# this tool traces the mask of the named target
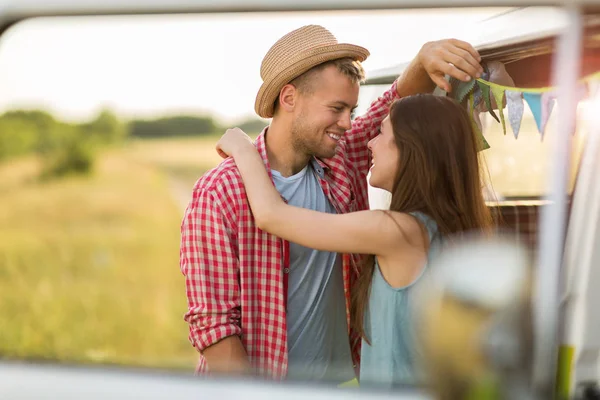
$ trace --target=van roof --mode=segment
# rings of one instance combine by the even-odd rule
[[[546,55],[552,53],[554,38],[566,27],[568,23],[563,9],[552,7],[520,7],[508,10],[476,23],[473,27],[471,37],[466,39],[479,51],[484,61],[498,60],[506,64],[533,56]],[[410,59],[401,63],[385,68],[369,71],[365,84],[390,84],[409,65]],[[598,15],[586,15],[584,23],[586,27],[599,26],[600,19]],[[596,45],[600,45],[600,37],[595,36],[591,38],[596,41]],[[590,42],[585,44],[590,47]]]

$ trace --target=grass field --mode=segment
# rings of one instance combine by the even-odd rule
[[[222,158],[215,152],[215,145],[222,134],[215,134],[197,138],[176,138],[145,140],[132,140],[126,148],[127,152],[134,160],[157,169],[185,183],[190,189],[203,172],[212,168],[220,162]]]
[[[164,174],[157,169],[138,161],[127,151],[114,151],[101,156],[94,175],[88,178],[71,178],[41,183],[36,178],[37,164],[31,158],[0,166],[0,263],[0,355],[10,358],[48,359],[82,362],[102,362],[155,367],[192,369],[196,360],[195,352],[187,341],[187,327],[182,318],[186,308],[184,281],[178,266],[180,212],[169,190]]]
[[[188,328],[182,317],[186,309],[184,280],[179,269],[179,229],[184,205],[189,199],[194,182],[206,171],[221,162],[213,147],[221,134],[192,139],[132,140],[122,148],[101,153],[94,173],[88,177],[70,177],[53,181],[39,181],[38,176],[40,167],[35,158],[25,158],[0,165],[0,317],[0,357],[36,360],[45,359],[71,362],[123,364],[137,366],[193,370],[198,356],[187,340]]]

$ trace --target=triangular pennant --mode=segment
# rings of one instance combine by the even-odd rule
[[[539,133],[543,135],[542,116],[542,110],[541,93],[524,92],[523,97],[527,103],[534,117]]]
[[[475,80],[470,80],[466,82],[461,81],[455,78],[451,78],[450,81],[452,88],[451,96],[460,103],[463,103],[465,99],[467,99],[473,88],[475,84]]]
[[[474,104],[474,93],[472,92],[468,94],[467,101],[467,109],[469,116],[470,116],[473,127],[476,132],[476,133],[480,133],[482,129],[480,119],[479,121],[478,114],[475,113]]]
[[[482,134],[483,130],[482,124],[481,121],[479,114],[481,114],[475,109],[474,108],[471,112],[472,119],[475,124],[476,130],[479,134]]]
[[[490,97],[490,87],[485,84],[479,81],[477,81],[479,87],[481,91],[483,99],[485,103],[487,109],[497,122],[501,122],[500,121],[496,114],[494,113]]]
[[[491,90],[494,98],[500,117],[500,119],[504,135],[506,135],[506,126],[503,109],[504,107],[504,91],[501,87],[493,86],[492,85]]]
[[[509,122],[511,127],[516,140],[519,134],[522,119],[524,110],[524,106],[521,92],[509,90],[506,90],[505,92],[507,104],[508,116]]]
[[[546,125],[549,119],[554,106],[555,105],[556,95],[554,91],[544,92],[541,96],[541,125],[540,132],[543,140]]]
[[[490,148],[489,144],[483,135],[482,123],[479,117],[479,113],[474,105],[475,101],[475,97],[473,91],[469,95],[467,105],[467,109],[471,117],[472,124],[473,128],[479,139],[478,147],[478,151],[484,150]]]

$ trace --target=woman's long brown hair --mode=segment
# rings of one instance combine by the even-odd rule
[[[465,232],[481,231],[486,233],[492,225],[492,218],[483,198],[481,173],[477,151],[479,143],[466,110],[453,99],[429,94],[421,94],[401,99],[392,104],[389,114],[396,144],[400,153],[396,177],[392,191],[390,210],[404,213],[421,212],[434,219],[442,236],[451,235],[455,236]],[[352,302],[352,323],[357,332],[368,342],[363,324],[374,268],[374,256],[367,257],[353,291]]]

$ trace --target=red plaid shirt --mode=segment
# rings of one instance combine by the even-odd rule
[[[288,362],[286,316],[288,244],[279,238],[258,229],[254,223],[241,177],[232,159],[227,159],[214,169],[205,174],[194,186],[192,199],[187,208],[181,227],[180,268],[185,277],[188,311],[184,317],[190,328],[189,340],[199,352],[228,336],[239,335],[252,364],[261,375],[278,379],[286,376]],[[397,96],[395,82],[386,93],[372,104],[365,116],[355,119],[350,130],[339,142],[336,154],[332,159],[317,160],[324,170],[324,175],[319,180],[325,194],[339,214],[368,209],[367,183],[366,178],[370,165],[370,156],[366,143],[378,134],[380,123],[388,113],[390,104]],[[343,274],[347,315],[349,320],[350,287],[357,274],[359,255],[343,255]],[[360,337],[351,329],[349,333],[354,363],[359,363]],[[255,144],[270,174],[270,169],[265,146],[265,130],[258,138]],[[206,361],[201,354],[197,372],[207,372]]]

